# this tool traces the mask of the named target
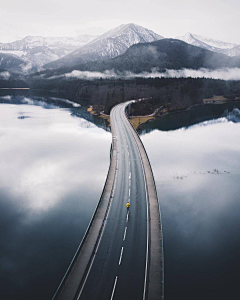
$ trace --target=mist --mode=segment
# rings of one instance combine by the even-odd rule
[[[92,80],[100,78],[107,79],[115,78],[130,79],[138,77],[145,78],[155,78],[159,77],[170,78],[180,78],[184,77],[185,78],[189,77],[196,78],[206,78],[228,80],[240,80],[240,68],[224,68],[213,70],[203,68],[197,70],[191,69],[185,69],[177,70],[169,69],[164,72],[160,72],[153,68],[151,72],[144,72],[136,74],[131,72],[116,72],[113,70],[107,70],[103,72],[97,72],[83,71],[75,70],[69,73],[60,76],[58,77],[73,78],[77,78],[81,79]],[[58,76],[53,76],[48,79],[56,78]]]
[[[4,72],[0,72],[0,79],[8,80],[11,76],[11,74],[7,71],[2,71]]]

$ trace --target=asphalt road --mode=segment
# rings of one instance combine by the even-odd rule
[[[115,125],[117,144],[117,170],[115,178],[113,198],[111,204],[104,231],[101,235],[94,259],[91,265],[83,286],[77,295],[76,299],[85,300],[131,300],[145,299],[147,274],[148,268],[148,232],[146,188],[144,171],[138,148],[134,138],[129,128],[130,125],[125,116],[124,112],[126,104],[121,104],[113,108],[111,115],[111,123]],[[126,207],[128,200],[130,203],[130,209],[128,214]]]

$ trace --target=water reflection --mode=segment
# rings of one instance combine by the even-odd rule
[[[222,118],[173,131],[165,131],[155,130],[143,135],[142,138],[150,159],[155,177],[159,199],[160,199],[163,225],[165,264],[165,298],[169,300],[182,299],[233,299],[238,293],[238,285],[240,261],[239,253],[240,249],[239,235],[240,229],[240,189],[239,185],[240,179],[240,123],[236,123],[239,110],[235,110],[232,114],[225,114]]]
[[[184,127],[192,126],[194,124],[222,117],[225,111],[233,111],[233,108],[240,109],[240,101],[230,101],[227,103],[222,104],[218,104],[196,105],[191,107],[187,110],[178,112],[174,112],[169,114],[164,115],[160,118],[156,118],[156,119],[147,123],[142,124],[139,128],[139,132],[144,133],[150,132],[155,129],[159,129],[164,131],[175,130]]]
[[[92,123],[97,126],[106,130],[106,131],[110,131],[107,121],[101,118],[99,118],[90,114],[86,111],[86,107],[83,109],[81,109],[81,104],[73,102],[67,99],[62,98],[54,97],[31,96],[31,97],[24,95],[18,95],[14,96],[10,95],[0,96],[0,103],[4,104],[19,105],[29,105],[40,106],[46,109],[64,108],[68,108],[71,115],[82,118],[82,126],[91,126],[91,122]],[[25,114],[25,112],[19,111],[19,118],[22,119],[31,117]]]
[[[47,103],[41,99],[14,97],[0,98],[0,170],[0,207],[1,211],[0,226],[0,259],[1,277],[0,294],[2,299],[51,299],[71,260],[76,249],[84,234],[95,207],[101,194],[109,165],[109,153],[111,141],[111,134],[96,126],[90,116],[91,121],[78,116],[85,116],[85,112],[80,107],[64,101],[59,105],[55,99]],[[101,122],[102,127],[106,126]]]

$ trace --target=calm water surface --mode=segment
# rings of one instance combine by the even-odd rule
[[[17,97],[7,96],[0,98],[0,140],[0,208],[1,212],[0,229],[0,299],[51,299],[69,264],[84,234],[101,194],[109,166],[109,153],[111,141],[111,134],[93,123],[83,118],[85,112],[77,105],[71,103],[66,100]],[[99,120],[101,127],[106,126]]]
[[[0,207],[1,211],[0,226],[0,299],[51,299],[69,264],[84,234],[101,194],[109,165],[109,154],[111,138],[104,122],[91,116],[78,106],[68,101],[54,98],[12,97],[0,97]],[[172,115],[163,120],[145,125],[142,138],[150,159],[154,173],[160,202],[163,224],[165,263],[165,300],[234,299],[239,294],[238,289],[240,262],[240,244],[239,240],[240,226],[240,125],[240,110],[235,110],[232,114],[225,112],[225,117],[184,128],[169,131],[153,130],[158,126],[165,130],[174,129],[185,123],[192,124],[199,116],[200,120],[205,112],[186,117],[181,114]]]
[[[233,113],[224,113],[225,117],[172,131],[166,131],[154,130],[141,136],[151,162],[157,187],[158,196],[160,201],[163,226],[165,265],[165,300],[172,300],[182,299],[186,300],[207,299],[239,299],[240,256],[240,145],[240,111],[236,108]],[[149,131],[148,125],[145,125],[145,130]],[[149,124],[150,130],[152,130],[152,124]]]

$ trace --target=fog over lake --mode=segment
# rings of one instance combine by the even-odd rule
[[[79,106],[65,99],[16,96],[0,96],[0,207],[1,211],[0,226],[0,294],[2,299],[18,300],[23,299],[51,299],[57,288],[84,234],[101,194],[109,166],[110,156],[111,135],[104,120],[96,119]],[[163,226],[165,270],[165,300],[188,299],[233,299],[238,292],[238,283],[240,263],[239,253],[240,213],[240,111],[236,109],[231,113],[225,111],[223,117],[174,130],[161,131],[154,122],[144,125],[141,137],[148,154],[153,169],[160,203]],[[182,115],[177,114],[160,121],[168,129],[167,123],[175,118],[177,123],[184,124]]]

